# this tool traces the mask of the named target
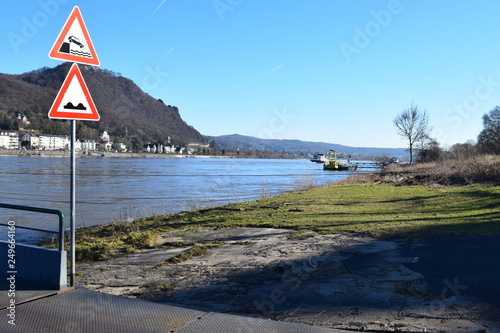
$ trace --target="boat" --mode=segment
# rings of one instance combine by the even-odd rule
[[[323,164],[323,170],[338,171],[357,171],[357,164],[350,163],[350,156],[341,155],[337,155],[336,150],[331,150],[327,157],[328,160]]]
[[[319,153],[317,154],[315,154],[310,160],[311,162],[320,163],[324,163],[329,160],[324,156],[326,155]]]
[[[106,156],[106,154],[102,152],[94,151],[89,151],[88,150],[87,155],[92,156],[98,156],[102,157]]]

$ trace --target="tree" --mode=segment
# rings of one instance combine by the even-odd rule
[[[391,157],[387,155],[384,155],[380,156],[376,156],[374,159],[374,161],[378,163],[382,168],[384,168],[390,165]]]
[[[137,137],[133,137],[131,141],[131,151],[134,152],[139,153],[143,151],[143,142],[141,138]]]
[[[483,152],[489,153],[493,153],[497,154],[500,153],[500,106],[497,106],[487,114],[483,115],[483,124],[484,128],[480,133],[478,137],[478,145]]]
[[[443,151],[439,145],[438,141],[426,135],[419,141],[418,156],[418,162],[424,163],[427,162],[440,161],[443,157]]]
[[[478,149],[476,143],[470,140],[464,143],[458,143],[451,146],[449,150],[449,154],[451,159],[460,160],[464,160],[469,159],[477,155]]]
[[[420,111],[417,106],[412,103],[409,107],[405,109],[398,115],[394,118],[393,122],[398,131],[398,134],[404,139],[408,141],[410,160],[411,165],[413,161],[413,147],[415,143],[421,140],[429,134],[430,130],[428,123],[428,115],[426,111]]]

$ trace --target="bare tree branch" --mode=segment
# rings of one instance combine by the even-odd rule
[[[419,111],[418,106],[411,103],[409,107],[405,109],[398,115],[394,118],[393,122],[400,136],[408,141],[409,150],[410,158],[410,165],[413,161],[413,147],[415,143],[421,140],[429,135],[430,129],[428,123],[428,115],[426,111]]]

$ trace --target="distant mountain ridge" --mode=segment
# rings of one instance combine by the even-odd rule
[[[250,149],[265,150],[281,152],[283,151],[295,153],[308,154],[325,153],[332,149],[344,153],[349,154],[355,159],[365,159],[370,160],[377,156],[385,156],[396,157],[402,160],[407,159],[407,153],[405,148],[383,148],[361,147],[353,147],[331,143],[319,142],[313,142],[297,140],[277,139],[264,139],[236,134],[231,135],[213,136],[205,136],[210,140],[216,142],[221,149]]]
[[[102,120],[96,122],[90,121],[77,121],[77,137],[84,139],[97,139],[98,133],[105,130],[116,140],[141,147],[150,142],[165,142],[169,136],[172,143],[182,145],[193,143],[208,143],[207,139],[195,129],[184,122],[177,107],[164,104],[161,99],[156,99],[144,92],[131,80],[111,71],[91,66],[79,65],[80,69]],[[0,74],[0,129],[7,130],[17,130],[21,128],[36,131],[47,134],[67,135],[69,126],[67,121],[61,120],[52,120],[48,118],[48,112],[70,68],[71,63],[65,63],[53,68],[43,68],[19,75]],[[21,113],[28,120],[23,123],[15,118]],[[83,107],[78,105],[68,105],[67,107],[77,109]]]

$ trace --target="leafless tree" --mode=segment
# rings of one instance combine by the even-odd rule
[[[420,111],[417,105],[411,103],[409,107],[405,109],[398,115],[394,118],[393,122],[400,136],[408,141],[410,160],[411,165],[413,161],[413,148],[414,144],[429,135],[430,130],[428,123],[428,115],[426,111]]]
[[[374,160],[381,168],[385,168],[385,167],[389,166],[391,159],[391,157],[386,155],[381,155],[383,156],[378,156],[374,158]]]
[[[417,161],[422,163],[442,160],[444,153],[437,140],[426,135],[418,142],[417,146],[418,148]]]
[[[483,116],[483,122],[484,128],[480,133],[478,137],[478,144],[480,148],[483,152],[487,153],[500,154],[500,106],[497,106],[488,113]]]
[[[450,159],[459,160],[463,160],[470,159],[478,155],[479,151],[479,147],[473,140],[469,140],[464,143],[459,143],[452,145],[449,149],[449,155]]]

